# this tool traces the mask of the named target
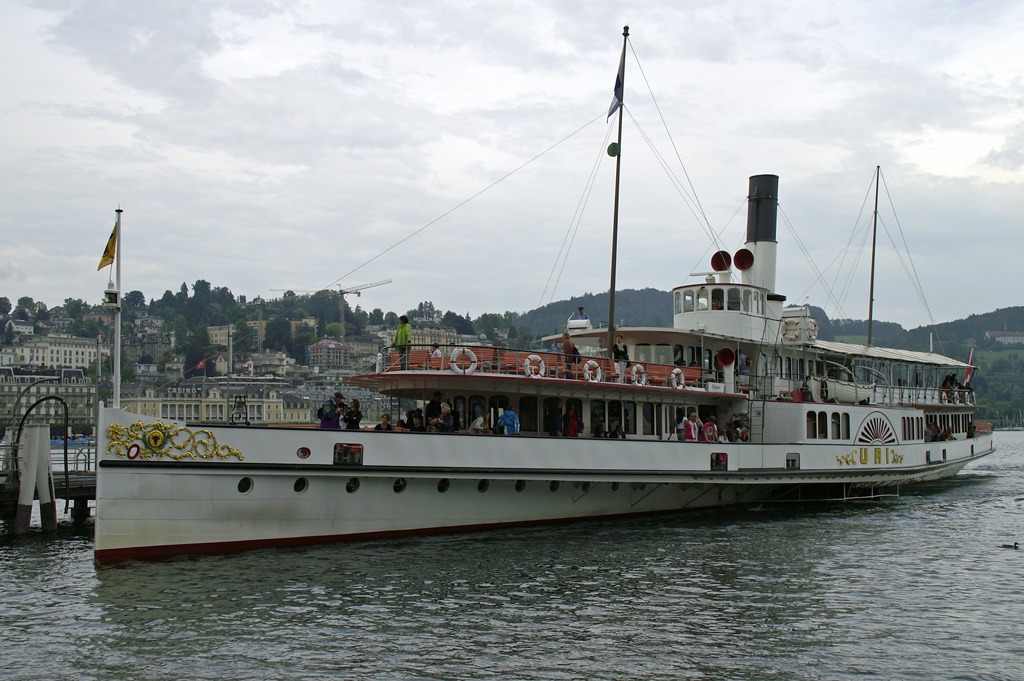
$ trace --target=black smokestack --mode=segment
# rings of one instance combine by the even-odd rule
[[[778,190],[779,177],[775,175],[759,175],[750,177],[749,182],[747,234],[747,242],[776,241]]]

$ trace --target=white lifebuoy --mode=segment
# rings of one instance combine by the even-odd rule
[[[600,366],[597,361],[591,359],[584,363],[583,368],[583,379],[591,382],[600,382],[602,378],[602,371]]]
[[[634,364],[630,370],[631,379],[634,384],[639,385],[646,385],[646,371],[644,365],[640,364]]]
[[[477,369],[477,357],[473,351],[468,348],[456,348],[452,353],[450,357],[450,366],[453,371],[458,374],[471,374]],[[469,365],[465,368],[460,367],[457,361],[467,356],[470,360]]]
[[[544,361],[539,355],[531,354],[523,361],[523,368],[524,374],[528,377],[544,377],[546,374],[546,370]],[[535,363],[537,366],[533,367]]]
[[[670,381],[672,388],[679,389],[685,389],[685,378],[682,369],[677,367],[671,372]]]

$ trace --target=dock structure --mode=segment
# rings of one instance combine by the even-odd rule
[[[16,436],[14,429],[7,429],[3,444],[0,448],[0,520],[13,522],[14,534],[23,534],[29,531],[33,504],[39,502],[41,529],[45,532],[56,530],[57,500],[72,504],[71,515],[74,519],[86,519],[90,514],[88,502],[96,497],[95,444],[68,446],[66,459],[63,443],[56,446],[49,440],[49,426],[37,425],[25,428],[19,441],[15,442]]]

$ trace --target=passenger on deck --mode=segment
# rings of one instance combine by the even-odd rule
[[[320,429],[338,429],[340,418],[344,408],[344,398],[341,392],[337,392],[321,406],[322,412],[320,424]]]
[[[412,421],[412,426],[409,428],[410,432],[427,432],[424,426],[422,417],[418,415],[414,415]]]
[[[580,320],[590,320],[589,316],[584,310],[584,306],[579,306],[576,318]]]
[[[704,441],[713,443],[718,441],[718,432],[715,415],[708,416],[708,421],[703,426]]]
[[[488,424],[488,418],[478,409],[476,413],[477,415],[473,422],[469,426],[468,431],[472,434],[488,434],[491,432]]]
[[[681,410],[677,410],[677,416],[678,420],[675,426],[675,431],[677,439],[680,443],[684,441],[687,419],[685,411],[680,409]]]
[[[411,327],[409,319],[406,315],[402,315],[399,319],[400,323],[396,330],[392,340],[392,345],[397,347],[399,352],[402,370],[408,370],[409,353],[411,342]]]
[[[688,415],[687,419],[684,423],[684,427],[683,442],[698,442],[701,436],[703,424],[695,411],[691,411]]]
[[[512,409],[505,408],[496,425],[500,432],[505,435],[518,435],[520,430],[520,422],[518,416]]]
[[[593,429],[592,437],[596,438],[607,439],[607,433],[603,422],[598,421]]]
[[[381,422],[374,427],[374,431],[392,431],[393,429],[391,425],[391,418],[390,414],[385,412],[381,416]]]
[[[567,374],[572,375],[573,371],[573,365],[579,362],[579,353],[568,332],[562,333],[562,351],[565,363],[565,370]]]
[[[737,370],[739,385],[742,386],[748,386],[750,370],[748,356],[741,350],[739,350],[737,358]]]
[[[346,429],[353,430],[358,430],[360,427],[360,422],[362,418],[362,414],[360,408],[359,400],[354,398],[350,403],[345,412]]]
[[[549,436],[562,436],[562,431],[563,418],[562,409],[562,404],[561,400],[556,400],[554,404],[547,409],[545,416],[545,430]]]
[[[432,399],[426,404],[423,414],[428,425],[432,423],[434,419],[438,418],[441,414],[442,410],[442,401],[441,403],[442,393],[439,391],[435,391]]]
[[[453,418],[450,409],[447,404],[441,404],[441,412],[439,416],[429,420],[430,428],[432,432],[447,433],[453,432]]]
[[[939,440],[939,430],[937,425],[934,421],[930,421],[928,424],[924,439],[925,442],[934,442]]]
[[[431,354],[431,359],[439,359],[443,357],[443,353],[440,349],[439,344],[434,343],[432,347],[433,348]]]
[[[627,350],[621,335],[617,335],[612,350],[612,355],[615,362],[618,383],[623,383],[625,377],[626,369],[629,358]]]
[[[613,421],[609,429],[608,436],[609,439],[626,439],[626,434],[622,425],[621,422]]]
[[[576,415],[574,407],[570,405],[563,417],[562,430],[562,434],[566,437],[578,437],[584,426],[582,420]]]

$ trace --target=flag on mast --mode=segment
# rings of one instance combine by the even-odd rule
[[[97,269],[98,271],[114,263],[115,259],[116,245],[118,233],[118,223],[115,221],[115,225],[109,238],[101,257],[99,265]]]
[[[625,59],[626,53],[624,44],[619,67],[613,92],[613,99],[610,105],[606,121],[616,112],[622,104],[623,93],[624,73]]]
[[[973,371],[974,367],[971,366],[966,369],[963,385],[966,387],[968,387],[973,376]],[[973,363],[974,348],[972,345],[970,352],[969,358],[967,364],[972,365]]]

